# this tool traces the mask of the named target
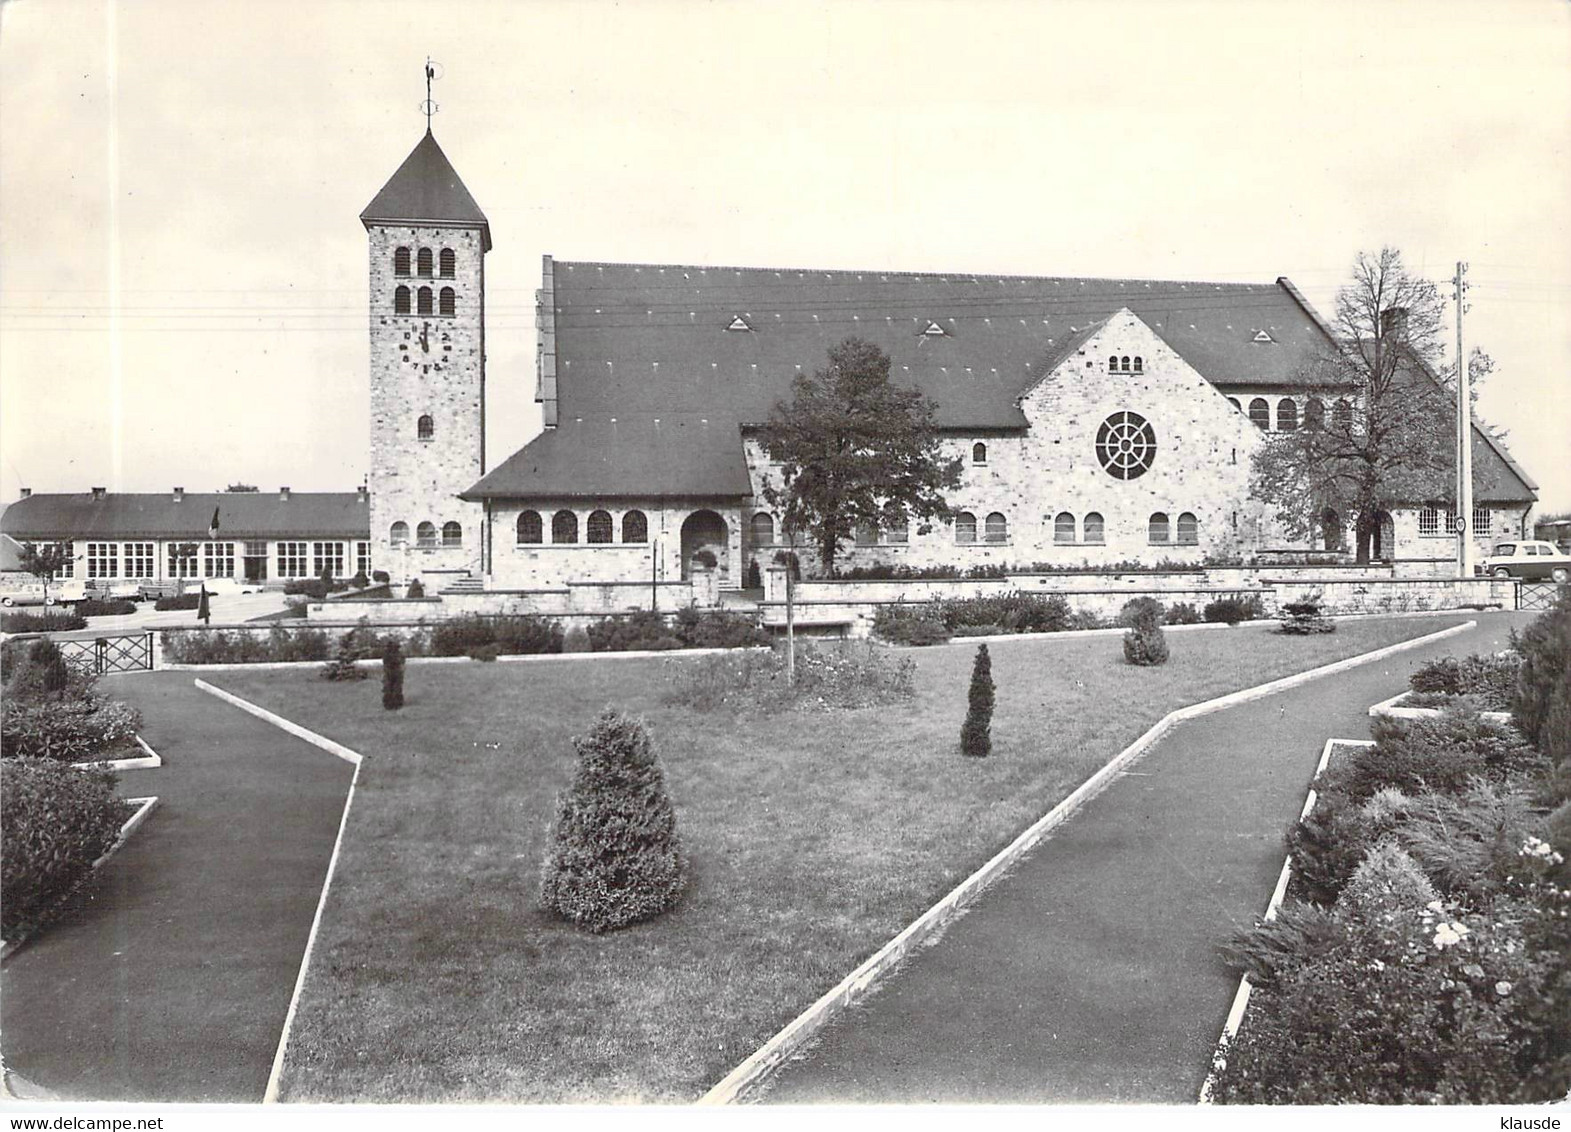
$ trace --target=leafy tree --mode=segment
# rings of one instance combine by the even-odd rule
[[[830,349],[828,369],[795,378],[791,403],[778,402],[760,438],[771,459],[781,464],[781,483],[766,483],[764,497],[782,516],[788,540],[803,532],[816,544],[823,569],[831,573],[840,546],[860,524],[881,530],[916,518],[920,534],[932,529],[929,520],[950,514],[943,492],[959,487],[962,460],[943,456],[934,422],[936,404],[918,391],[894,385],[889,380],[890,359],[876,345],[853,337]]]
[[[963,754],[974,757],[986,757],[991,751],[990,725],[995,702],[995,687],[991,674],[991,664],[989,651],[985,643],[979,646],[975,657],[968,695],[968,712],[962,727],[960,741]]]
[[[72,549],[69,544],[61,543],[36,544],[31,542],[22,544],[19,559],[20,568],[27,573],[40,579],[43,585],[44,595],[47,603],[49,585],[72,560]]]
[[[1326,511],[1353,518],[1358,562],[1368,562],[1380,512],[1404,503],[1454,501],[1455,370],[1439,368],[1444,317],[1443,300],[1434,284],[1408,271],[1397,249],[1386,247],[1377,253],[1359,253],[1349,281],[1337,293],[1329,341],[1297,373],[1298,395],[1314,399],[1299,429],[1268,433],[1252,461],[1250,493],[1273,507],[1288,536],[1302,539],[1320,532]],[[1469,375],[1476,381],[1493,368],[1487,356],[1476,350],[1469,361]]]

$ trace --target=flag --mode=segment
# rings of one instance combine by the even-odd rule
[[[208,532],[209,538],[214,539],[218,537],[220,525],[219,518],[219,510],[217,506],[215,508]]]

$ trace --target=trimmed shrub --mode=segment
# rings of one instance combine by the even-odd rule
[[[1143,596],[1131,599],[1124,604],[1116,620],[1118,626],[1128,628],[1140,628],[1147,627],[1154,628],[1162,623],[1164,618],[1164,608],[1162,603],[1152,598]]]
[[[372,581],[379,584],[389,584],[391,580],[388,572],[381,570],[373,570],[371,577]]]
[[[1202,619],[1200,612],[1196,610],[1193,604],[1186,602],[1182,603],[1176,603],[1169,607],[1164,618],[1166,625],[1183,625],[1200,623]]]
[[[990,727],[995,701],[995,688],[991,673],[991,664],[987,644],[978,645],[968,692],[968,712],[960,733],[960,743],[962,754],[973,757],[986,757],[991,751]]]
[[[349,588],[356,589],[365,589],[369,587],[370,581],[363,569],[357,571],[351,580]]]
[[[1016,591],[1004,594],[940,601],[937,613],[951,632],[963,625],[996,625],[1008,632],[1057,632],[1070,628],[1071,614],[1067,601],[1060,595],[1041,595]]]
[[[404,705],[403,685],[405,665],[403,652],[397,636],[389,635],[382,645],[382,703],[385,710],[397,710]]]
[[[178,595],[162,597],[155,600],[154,609],[161,612],[195,610],[199,607],[200,596],[199,592],[193,592]]]
[[[35,698],[64,693],[73,685],[73,671],[67,664],[57,644],[47,637],[27,642],[17,642],[19,657],[8,668],[6,674],[6,690],[9,697],[19,699]],[[82,678],[77,676],[76,683],[82,683]]]
[[[341,637],[337,652],[334,658],[326,663],[321,671],[322,678],[331,681],[355,681],[363,679],[367,676],[366,671],[360,668],[357,662],[360,653],[354,630],[350,630]]]
[[[758,562],[756,558],[752,558],[749,562],[744,583],[746,589],[761,589],[764,583]]]
[[[82,772],[47,759],[20,757],[5,759],[0,778],[0,823],[6,832],[0,846],[0,928],[8,940],[29,929],[90,870],[92,863],[115,845],[122,822],[123,804],[116,796],[113,776],[105,772]]]
[[[1522,656],[1510,651],[1490,656],[1471,655],[1461,659],[1445,657],[1420,667],[1410,677],[1410,688],[1416,693],[1471,697],[1483,710],[1509,711],[1522,665]]]
[[[1557,766],[1565,764],[1571,755],[1571,591],[1562,586],[1555,608],[1535,619],[1519,636],[1513,635],[1513,647],[1522,657],[1519,679],[1511,701],[1512,718],[1522,733]]]
[[[1438,898],[1440,894],[1416,861],[1394,840],[1388,837],[1375,842],[1353,872],[1338,901],[1344,910],[1366,916],[1379,915],[1400,910],[1417,911]]]
[[[418,578],[411,581],[407,586],[405,595],[406,599],[419,599],[425,597],[424,587]]]
[[[707,548],[701,548],[692,555],[691,561],[693,565],[711,569],[716,568],[718,561],[716,555]]]
[[[573,783],[559,796],[549,853],[542,869],[540,903],[544,909],[588,931],[600,933],[650,919],[674,905],[683,887],[684,868],[674,808],[666,789],[661,766],[643,722],[607,708],[585,738],[574,738],[579,764]]]
[[[1353,800],[1360,803],[1385,786],[1413,796],[1426,791],[1455,794],[1466,788],[1469,779],[1477,777],[1498,783],[1513,775],[1538,773],[1547,768],[1545,761],[1508,726],[1486,721],[1475,715],[1449,711],[1435,719],[1407,720],[1377,717],[1370,726],[1377,746],[1351,749],[1328,766],[1322,788],[1347,794]]]
[[[1222,622],[1231,625],[1235,625],[1242,621],[1260,619],[1264,614],[1264,608],[1259,597],[1255,595],[1225,597],[1213,600],[1206,605],[1203,612],[1203,621],[1210,623]]]
[[[502,653],[501,647],[494,642],[489,644],[473,646],[466,654],[470,659],[482,662],[494,662]]]
[[[1123,639],[1123,653],[1127,663],[1138,666],[1158,666],[1166,663],[1169,657],[1169,651],[1163,630],[1156,623],[1126,630]]]
[[[1509,878],[1525,875],[1520,850],[1538,824],[1530,813],[1528,796],[1522,791],[1473,778],[1462,793],[1452,796],[1430,793],[1415,800],[1394,831],[1402,846],[1444,892],[1467,897],[1476,907],[1484,907],[1508,886]]]
[[[583,653],[593,651],[593,645],[584,626],[580,625],[575,625],[564,633],[561,651],[565,653]]]
[[[875,610],[873,633],[881,639],[893,643],[914,646],[927,646],[943,643],[950,639],[951,630],[941,617],[934,603],[912,605],[898,604],[882,605]]]
[[[1304,635],[1334,632],[1336,627],[1334,621],[1324,615],[1320,604],[1316,600],[1283,604],[1280,622],[1280,632],[1293,635]]]
[[[59,612],[32,613],[26,612],[8,612],[0,615],[0,631],[7,633],[32,633],[65,632],[87,628],[86,618],[73,613]]]
[[[73,608],[77,616],[84,617],[122,615],[136,612],[137,608],[134,602],[124,599],[88,599],[75,603]]]
[[[330,650],[325,631],[303,627],[291,630],[276,622],[269,628],[265,637],[246,630],[210,630],[204,629],[167,631],[163,634],[165,659],[171,663],[195,664],[250,663],[328,660]]]
[[[560,624],[530,615],[508,615],[490,616],[469,614],[438,623],[432,630],[431,639],[432,656],[472,656],[472,650],[495,646],[498,655],[523,655],[561,652],[563,638]]]
[[[128,745],[141,725],[141,713],[123,703],[88,697],[52,696],[34,700],[8,699],[0,716],[0,741],[6,757],[46,758],[67,763],[94,761],[112,756],[114,749]]]
[[[771,644],[773,639],[769,631],[759,626],[753,616],[738,612],[685,608],[676,614],[673,627],[678,640],[684,647],[703,648],[730,648],[763,646]]]
[[[340,580],[332,580],[324,572],[324,576],[313,579],[292,579],[285,582],[284,594],[304,596],[317,601],[325,600],[329,593],[341,592],[349,588],[347,582]]]

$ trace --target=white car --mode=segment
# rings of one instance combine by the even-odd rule
[[[218,595],[256,593],[264,592],[264,587],[261,582],[229,577],[220,577],[186,581],[186,593],[199,592],[204,586],[208,595]]]
[[[1491,553],[1478,568],[1480,573],[1498,578],[1518,578],[1526,580],[1550,580],[1561,585],[1571,581],[1571,555],[1562,554],[1553,543],[1535,540],[1519,540],[1495,545]]]

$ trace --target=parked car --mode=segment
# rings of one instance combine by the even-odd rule
[[[209,595],[256,593],[264,592],[265,586],[259,581],[229,577],[188,580],[186,584],[186,592],[199,592],[204,587]]]
[[[100,579],[69,579],[56,584],[50,595],[62,604],[72,604],[86,600],[106,601],[119,599],[136,601],[141,599],[140,586],[137,582]]]
[[[1500,578],[1518,578],[1526,580],[1551,580],[1562,585],[1571,580],[1571,557],[1561,552],[1550,542],[1533,540],[1520,540],[1497,544],[1491,553],[1478,568],[1479,573]]]
[[[161,598],[178,596],[181,591],[181,586],[178,581],[158,582],[148,582],[144,581],[138,585],[139,599],[145,601],[155,601]]]
[[[57,601],[57,587],[52,585],[46,598],[42,583],[23,583],[9,587],[0,596],[0,605],[7,607],[33,605],[54,605]]]

